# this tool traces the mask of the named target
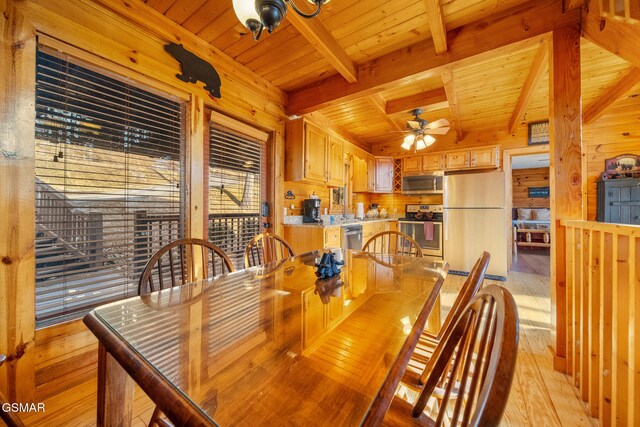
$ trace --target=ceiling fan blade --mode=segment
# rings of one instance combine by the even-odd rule
[[[450,129],[450,127],[442,127],[438,128],[432,129],[428,129],[424,132],[427,134],[445,135]]]
[[[418,129],[421,127],[421,123],[418,121],[410,120],[406,122],[410,127],[414,129]]]
[[[437,120],[430,123],[426,126],[426,129],[431,129],[443,127],[447,127],[450,125],[447,119],[443,118],[438,120]]]

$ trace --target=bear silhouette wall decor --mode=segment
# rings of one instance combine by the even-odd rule
[[[187,83],[195,83],[199,80],[205,84],[204,89],[208,91],[214,98],[221,98],[220,88],[221,82],[219,75],[212,65],[193,53],[185,49],[182,44],[169,43],[163,47],[167,52],[181,64],[181,68],[182,74],[176,74],[176,77],[180,80]]]

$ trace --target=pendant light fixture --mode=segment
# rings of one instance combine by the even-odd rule
[[[422,150],[433,144],[437,140],[433,136],[429,135],[424,135],[420,134],[416,135],[412,133],[406,136],[403,143],[401,147],[406,150],[410,150],[414,143],[415,143],[414,151]]]
[[[285,17],[287,13],[287,4],[291,5],[295,12],[301,16],[309,19],[317,16],[320,12],[322,6],[331,0],[306,0],[316,6],[316,10],[312,13],[304,13],[295,5],[294,0],[233,0],[233,7],[239,21],[251,31],[254,40],[258,40],[260,37],[264,28],[271,34]]]

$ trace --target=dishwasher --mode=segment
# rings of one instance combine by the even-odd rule
[[[362,224],[343,225],[343,245],[344,249],[362,250]]]

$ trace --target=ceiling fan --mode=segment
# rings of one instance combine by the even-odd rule
[[[408,120],[406,124],[409,134],[405,136],[404,141],[401,148],[408,150],[414,145],[414,151],[421,150],[433,144],[437,140],[432,135],[445,135],[450,129],[448,120],[443,118],[429,123],[428,121],[419,117],[422,112],[422,109],[415,109],[410,112],[414,116],[413,120]]]

